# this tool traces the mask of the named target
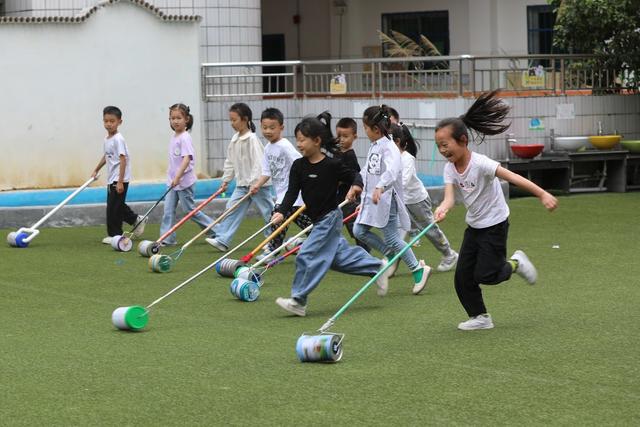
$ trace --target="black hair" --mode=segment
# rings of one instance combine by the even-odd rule
[[[257,129],[252,121],[252,112],[250,108],[247,104],[243,103],[235,103],[229,108],[229,112],[233,112],[237,113],[240,117],[242,119],[246,118],[248,122],[249,129],[253,132]]]
[[[284,125],[284,118],[283,114],[279,109],[275,108],[267,108],[262,112],[260,120],[269,119],[273,120],[277,120],[280,125]]]
[[[180,103],[177,103],[169,107],[170,112],[174,110],[178,110],[182,112],[185,117],[186,121],[186,130],[189,131],[193,128],[194,119],[190,112],[190,107],[184,104]],[[174,130],[175,130],[171,124],[170,127]]]
[[[373,106],[369,107],[364,111],[363,116],[363,123],[372,129],[377,127],[384,136],[390,136],[389,126],[390,128],[390,122],[389,118],[391,114],[387,105],[383,104],[379,106]]]
[[[118,107],[114,106],[105,106],[103,110],[103,116],[109,114],[109,115],[113,115],[120,119],[122,118],[122,112]]]
[[[399,114],[397,110],[393,108],[388,106],[389,114],[390,116],[395,118],[397,122],[400,122],[400,119]]]
[[[297,124],[294,131],[294,135],[299,132],[306,137],[311,138],[320,138],[321,142],[321,148],[328,154],[333,157],[334,157],[340,153],[338,141],[334,137],[331,130],[330,124],[332,116],[328,111],[325,111],[314,118],[313,116],[303,118],[301,122]]]
[[[495,135],[503,132],[509,128],[511,123],[505,124],[501,124],[510,111],[510,107],[500,98],[496,97],[500,89],[481,94],[478,98],[467,111],[466,113],[458,117],[445,118],[436,125],[436,132],[440,129],[449,126],[452,128],[451,135],[457,141],[461,141],[463,134],[469,141],[469,134],[468,129],[477,133],[480,137],[478,144],[483,143],[485,135]]]
[[[410,153],[414,157],[416,158],[419,145],[414,139],[408,127],[402,123],[397,124],[391,124],[391,131],[394,142],[398,141],[401,149]]]
[[[357,124],[355,120],[351,118],[346,117],[339,120],[336,125],[336,128],[351,129],[354,135],[358,134],[357,133]]]

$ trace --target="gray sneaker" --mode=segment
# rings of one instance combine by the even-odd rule
[[[215,238],[206,238],[205,241],[220,251],[224,252],[228,251],[228,247],[219,241]]]
[[[276,304],[286,311],[297,316],[303,317],[306,316],[306,305],[302,305],[292,298],[282,298],[280,297],[276,299]]]
[[[491,316],[487,313],[488,314],[483,314],[473,317],[469,318],[469,320],[459,323],[458,329],[463,330],[469,330],[492,329],[494,326]]]
[[[520,250],[516,250],[510,259],[518,261],[518,265],[515,272],[527,281],[531,285],[535,284],[537,280],[537,272],[535,267],[524,252]]]
[[[442,258],[439,264],[436,269],[436,270],[440,272],[444,272],[452,270],[456,265],[458,260],[459,254],[451,249],[450,254]]]
[[[140,237],[144,232],[145,227],[148,220],[148,217],[144,217],[140,215],[138,215],[137,219],[133,226],[133,227],[137,227],[133,232],[133,233],[136,237]]]
[[[391,266],[384,271],[376,280],[377,288],[378,286],[377,292],[378,296],[382,297],[386,295],[388,291],[388,286],[389,278],[392,273],[391,273],[393,266]],[[387,266],[388,262],[387,260],[383,258],[382,263],[381,269],[383,269]]]
[[[398,257],[398,259],[389,267],[388,272],[389,270],[388,277],[393,277],[398,269],[401,258],[402,257]],[[388,262],[389,260],[387,259],[386,261]]]

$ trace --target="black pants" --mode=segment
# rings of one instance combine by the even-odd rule
[[[490,227],[482,229],[476,229],[469,227],[465,230],[463,241],[460,250],[454,279],[456,292],[461,303],[469,316],[473,317],[487,312],[483,299],[480,284],[494,285],[509,279],[512,273],[512,266],[506,259],[506,247],[509,224],[507,219],[505,221]]]
[[[356,244],[364,249],[369,253],[371,252],[371,248],[365,243],[358,239],[354,236],[353,229],[355,218],[349,220],[345,225],[349,234],[354,240]],[[345,218],[353,213],[357,209],[358,204],[354,202],[350,202],[346,204],[341,208],[343,214],[343,218]]]
[[[270,252],[274,250],[283,244],[285,239],[288,228],[288,225],[277,235],[270,241],[268,245],[268,249]],[[295,218],[293,222],[302,230],[313,224],[311,218],[303,212]],[[294,206],[287,214],[285,217],[285,220],[298,210],[299,206]],[[276,225],[271,225],[271,231],[273,232],[282,225],[280,224]],[[275,205],[272,214],[275,213],[279,206],[280,205]]]
[[[128,183],[124,183],[124,191],[120,194],[117,193],[116,188],[116,181],[107,186],[107,206],[106,210],[107,222],[107,228],[108,236],[123,235],[122,223],[125,222],[131,225],[136,224],[137,216],[125,202],[128,188]]]

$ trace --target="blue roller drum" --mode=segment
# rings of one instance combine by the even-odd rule
[[[331,363],[340,361],[343,354],[342,341],[344,336],[340,334],[332,334],[328,333],[317,335],[303,335],[298,338],[296,345],[296,352],[298,357],[301,362],[327,362]]]
[[[10,246],[20,248],[24,248],[28,247],[29,242],[24,241],[28,236],[28,234],[23,232],[17,233],[19,232],[10,232],[7,236],[7,241]]]
[[[242,301],[248,302],[252,302],[256,300],[259,296],[260,292],[260,286],[256,283],[252,281],[241,278],[236,278],[231,282],[230,289],[231,294]]]

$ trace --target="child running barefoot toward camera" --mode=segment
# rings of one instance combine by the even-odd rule
[[[457,118],[442,119],[436,127],[435,139],[440,153],[448,160],[444,170],[445,198],[435,212],[436,221],[444,220],[449,210],[453,208],[456,194],[461,197],[467,210],[466,219],[468,226],[465,231],[455,274],[455,288],[460,301],[470,319],[460,323],[457,329],[466,330],[489,329],[494,327],[492,320],[485,307],[480,284],[494,285],[509,279],[514,271],[532,285],[537,281],[537,271],[525,253],[517,249],[510,259],[506,260],[509,209],[501,189],[498,177],[537,196],[545,208],[552,212],[557,206],[557,199],[529,180],[504,168],[497,162],[484,155],[469,151],[469,129],[484,135],[495,135],[503,132],[510,126],[502,123],[510,108],[497,97],[497,90],[480,96],[464,115]]]
[[[365,110],[363,116],[364,129],[371,142],[367,156],[367,165],[361,172],[364,183],[361,207],[354,228],[354,233],[357,238],[390,258],[401,251],[406,245],[400,238],[398,230],[398,222],[403,230],[408,230],[410,226],[410,219],[403,202],[402,165],[400,153],[397,147],[389,138],[390,115],[387,105],[369,107]],[[417,260],[410,247],[401,257],[412,273],[414,284],[412,292],[417,295],[426,287],[431,268],[422,261]],[[380,229],[383,235],[384,240],[370,230],[374,227]],[[378,295],[383,296],[387,294],[387,287],[378,287]],[[393,268],[389,268],[390,274],[394,273]]]
[[[418,146],[406,125],[401,123],[391,125],[392,136],[401,153],[402,163],[402,176],[404,196],[404,202],[410,216],[412,228],[419,231],[431,225],[434,221],[432,210],[432,203],[427,191],[417,175],[415,164]],[[436,270],[443,272],[454,269],[459,255],[451,248],[448,240],[436,223],[425,235],[433,245],[443,256]]]
[[[128,149],[123,136],[117,131],[122,122],[122,112],[117,106],[108,106],[103,109],[103,125],[108,134],[103,142],[104,154],[91,175],[94,178],[106,163],[108,171],[107,182],[107,198],[106,219],[108,236],[103,239],[101,243],[111,244],[111,237],[123,234],[122,222],[125,222],[135,227],[134,236],[140,236],[144,231],[146,221],[143,217],[134,213],[126,203],[126,197],[131,176],[131,169]],[[143,221],[140,225],[136,225],[139,221]]]
[[[171,129],[176,133],[170,138],[169,151],[169,165],[167,173],[167,185],[173,188],[166,196],[164,204],[164,212],[160,228],[160,235],[164,235],[175,223],[176,215],[176,208],[179,202],[187,213],[195,209],[194,194],[195,184],[197,180],[194,167],[195,163],[195,151],[193,147],[190,131],[193,125],[193,118],[187,105],[179,103],[172,105],[169,109],[169,120]],[[204,229],[212,222],[211,218],[199,210],[191,219]],[[177,244],[176,233],[172,233],[161,244],[166,245],[173,245]]]
[[[273,222],[280,223],[291,209],[300,191],[307,208],[306,212],[313,222],[314,226],[308,237],[304,242],[296,258],[296,269],[292,285],[291,298],[279,298],[275,301],[283,310],[298,316],[305,316],[308,296],[320,282],[330,268],[345,273],[373,277],[385,263],[370,255],[361,247],[349,245],[342,235],[342,213],[338,206],[337,190],[340,182],[354,183],[351,190],[355,196],[361,191],[361,181],[358,174],[347,168],[338,158],[330,157],[326,153],[339,157],[338,147],[331,133],[329,113],[323,113],[318,117],[304,118],[295,128],[297,146],[303,157],[294,161],[291,169],[287,193],[272,218]],[[386,286],[387,274],[381,274],[377,281]]]

